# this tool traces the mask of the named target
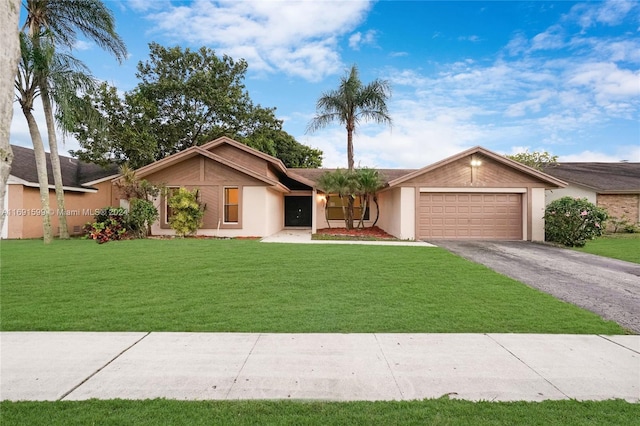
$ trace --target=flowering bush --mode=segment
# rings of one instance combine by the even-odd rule
[[[569,197],[564,197],[550,203],[545,210],[545,236],[547,241],[557,242],[570,247],[581,247],[585,245],[587,241],[599,236],[604,232],[604,223],[608,217],[607,212],[591,203],[585,197],[584,199]]]

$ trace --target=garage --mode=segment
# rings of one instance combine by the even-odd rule
[[[418,239],[485,239],[508,240],[522,240],[523,233],[522,193],[432,193],[420,193],[418,212]]]

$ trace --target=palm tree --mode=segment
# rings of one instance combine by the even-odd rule
[[[364,220],[367,208],[369,207],[369,201],[372,197],[376,205],[376,218],[372,226],[373,227],[377,223],[379,216],[379,208],[376,195],[377,191],[381,189],[383,185],[383,181],[378,171],[374,169],[365,167],[365,168],[356,169],[355,176],[358,186],[358,192],[362,199],[361,208],[361,215],[359,219],[358,227],[364,227]]]
[[[19,95],[17,99],[19,103],[27,121],[34,149],[41,202],[41,213],[43,220],[43,235],[44,243],[48,244],[52,241],[51,218],[49,206],[49,193],[47,172],[46,157],[44,146],[38,126],[33,114],[33,105],[35,100],[39,93],[35,68],[40,59],[41,50],[34,49],[32,41],[26,34],[20,33],[21,56],[15,83],[15,87]]]
[[[120,61],[126,59],[127,51],[124,43],[115,31],[115,23],[112,12],[99,0],[27,0],[26,4],[27,16],[23,28],[32,36],[35,49],[39,49],[41,35],[50,40],[53,46],[58,45],[72,49],[76,43],[78,30],[101,47],[111,53]],[[44,61],[41,67],[36,70],[36,82],[39,87],[47,126],[51,162],[55,185],[59,216],[60,238],[68,238],[68,232],[64,204],[64,195],[54,118],[51,90],[59,92],[52,98],[59,99],[64,95],[56,87],[52,87],[50,61]]]
[[[345,223],[346,229],[353,229],[353,202],[358,186],[358,182],[354,173],[347,170],[337,169],[332,172],[325,172],[319,179],[317,184],[320,189],[327,194],[327,200],[325,206],[325,216],[330,228],[328,212],[327,208],[329,204],[330,194],[335,194],[339,197]],[[345,207],[345,200],[348,202]]]
[[[10,143],[10,128],[13,115],[13,88],[20,58],[20,48],[18,28],[20,5],[20,0],[0,1],[0,38],[3,44],[2,50],[3,63],[0,69],[0,206],[4,206],[4,201],[6,194],[6,184],[9,177],[13,155]],[[4,227],[5,214],[0,214],[0,230]]]
[[[363,85],[359,78],[357,66],[353,65],[348,75],[342,78],[338,89],[326,92],[318,99],[316,106],[317,114],[307,127],[307,132],[313,132],[336,121],[345,126],[347,131],[347,146],[348,170],[352,171],[354,167],[353,136],[357,126],[361,120],[372,120],[378,123],[391,125],[392,121],[388,113],[386,102],[390,95],[390,87],[388,81],[377,79],[367,85]]]

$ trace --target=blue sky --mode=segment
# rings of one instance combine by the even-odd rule
[[[394,91],[388,105],[394,124],[391,128],[373,124],[362,124],[354,140],[356,165],[384,168],[420,168],[477,144],[502,154],[543,150],[559,156],[561,161],[640,161],[640,3],[636,1],[551,2],[483,1],[229,1],[112,0],[104,2],[115,14],[118,31],[128,46],[130,57],[122,66],[93,44],[80,40],[74,53],[88,64],[97,79],[109,81],[124,92],[136,86],[135,70],[138,62],[148,58],[148,42],[194,48],[206,46],[221,54],[247,59],[249,67],[245,82],[252,101],[266,107],[274,107],[286,130],[300,142],[324,150],[324,167],[346,167],[346,131],[339,124],[309,135],[304,132],[315,111],[315,102],[322,92],[335,88],[351,64],[358,65],[363,83],[379,78],[389,80]],[[31,146],[26,124],[21,112],[16,108],[12,128],[12,143]],[[64,151],[78,148],[73,139],[67,139]]]

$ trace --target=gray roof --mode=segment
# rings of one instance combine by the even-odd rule
[[[576,162],[574,163],[558,163],[552,166],[547,166],[543,171],[550,175],[570,183],[590,188],[602,193],[636,193],[640,192],[640,163],[624,162],[615,163],[593,162]]]
[[[289,168],[288,170],[315,183],[319,180],[322,175],[327,172],[332,172],[336,170],[335,168],[319,168],[315,169],[293,168]],[[386,184],[390,181],[394,180],[415,171],[417,169],[376,169],[382,177],[384,184]]]
[[[118,166],[114,164],[106,168],[91,163],[87,163],[74,158],[59,155],[63,185],[68,187],[85,188],[84,184],[110,176],[118,174]],[[31,183],[38,184],[35,156],[33,149],[15,145],[11,145],[14,156],[10,174],[15,177]],[[49,153],[46,153],[48,181],[51,186],[54,183]]]

